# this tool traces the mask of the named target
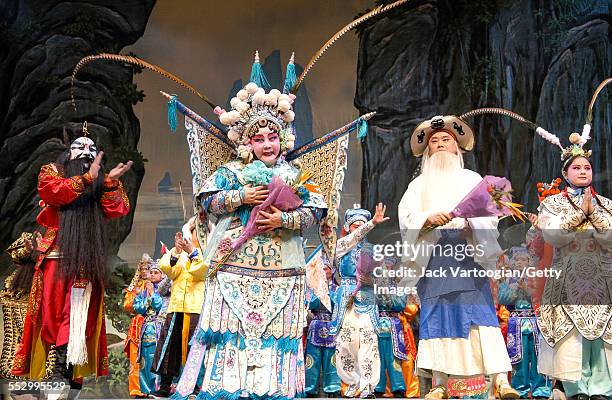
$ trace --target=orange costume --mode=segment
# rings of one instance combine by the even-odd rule
[[[59,270],[59,253],[56,241],[60,218],[60,207],[70,204],[82,195],[87,187],[94,181],[88,172],[80,176],[64,177],[61,166],[57,164],[47,164],[42,167],[38,179],[38,191],[43,203],[43,208],[37,217],[38,224],[47,229],[44,236],[37,244],[37,249],[40,253],[35,266],[35,270],[22,337],[15,356],[12,374],[27,376],[32,379],[41,379],[45,372],[45,362],[51,345],[63,346],[68,344],[70,335],[71,289],[87,286],[87,281],[72,279],[62,279]],[[93,285],[89,303],[85,333],[87,349],[87,361],[81,365],[74,365],[72,377],[77,380],[90,374],[100,376],[108,374],[108,361],[104,315],[103,288],[99,285]],[[120,181],[107,178],[104,182],[104,191],[99,203],[107,219],[126,215],[129,211],[129,202]]]
[[[413,320],[419,311],[419,306],[415,304],[407,304],[404,310],[398,316],[400,320],[403,332],[408,359],[402,361],[401,366],[406,388],[405,396],[408,398],[413,398],[420,397],[419,379],[414,372],[414,368],[417,354],[417,347],[411,324]]]
[[[133,307],[134,298],[138,295],[136,290],[128,291],[125,293],[124,305],[124,309],[132,314],[137,314],[132,318],[125,342],[124,351],[130,362],[130,368],[128,376],[128,388],[130,396],[141,397],[147,396],[140,391],[140,369],[138,355],[139,355],[140,335],[144,321],[144,316],[136,313]]]

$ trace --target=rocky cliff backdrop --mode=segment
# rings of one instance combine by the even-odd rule
[[[413,2],[373,21],[361,30],[355,104],[361,113],[375,110],[379,113],[371,122],[363,153],[362,203],[371,210],[379,200],[389,204],[392,216],[396,217],[397,206],[417,166],[417,160],[410,154],[409,138],[416,124],[435,115],[460,114],[478,107],[497,106],[514,110],[559,136],[566,146],[570,132],[581,132],[586,116],[587,105],[594,90],[603,79],[612,76],[611,13],[612,3],[607,0],[498,1],[492,0],[442,0]],[[465,158],[467,166],[481,173],[508,176],[512,181],[516,197],[532,212],[537,204],[535,186],[538,181],[549,181],[560,175],[559,151],[517,123],[501,117],[485,116],[470,122],[476,131],[476,150]],[[603,195],[612,196],[612,146],[610,90],[601,94],[595,108],[591,146],[596,175],[595,186]]]
[[[37,174],[42,165],[54,161],[65,148],[63,142],[63,128],[78,134],[83,121],[88,120],[90,132],[100,148],[106,152],[105,161],[107,168],[127,159],[135,160],[134,168],[123,178],[131,203],[135,206],[139,187],[144,173],[144,161],[137,148],[141,127],[131,107],[143,98],[143,94],[132,82],[133,68],[106,62],[96,62],[88,65],[79,75],[75,93],[77,112],[70,105],[70,75],[75,64],[84,56],[101,52],[119,52],[126,46],[135,42],[143,33],[155,0],[62,1],[58,0],[2,0],[0,5],[0,249],[4,249],[22,230],[33,230],[38,209],[36,192]],[[131,230],[134,206],[129,217],[112,222],[109,254],[116,254],[120,244]]]

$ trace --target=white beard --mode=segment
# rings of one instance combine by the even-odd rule
[[[427,149],[423,157],[422,172],[421,174],[423,182],[421,197],[423,211],[430,212],[450,212],[466,194],[466,185],[462,178],[463,164],[463,159],[461,154],[456,154],[446,151],[439,151],[429,156]]]

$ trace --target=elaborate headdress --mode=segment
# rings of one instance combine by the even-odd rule
[[[128,293],[134,291],[136,288],[141,286],[145,273],[149,271],[152,265],[157,264],[147,253],[143,253],[142,257],[139,263],[135,273],[130,284],[127,289]]]
[[[472,150],[474,145],[474,135],[470,126],[464,121],[453,115],[447,116],[436,116],[419,124],[415,129],[411,137],[410,143],[413,155],[417,157],[422,156],[426,149],[430,138],[434,133],[442,131],[449,133],[457,142],[460,149],[466,152]]]
[[[456,140],[460,149],[467,152],[472,150],[474,146],[474,137],[473,130],[466,121],[468,118],[480,115],[489,114],[502,115],[516,120],[527,127],[534,130],[541,136],[552,143],[561,147],[558,137],[550,133],[517,113],[501,108],[488,107],[473,110],[463,114],[458,117],[453,115],[443,116],[437,116],[423,122],[416,127],[412,134],[410,142],[412,153],[417,157],[422,156],[428,145],[428,141],[432,134],[441,131],[449,132]]]
[[[262,128],[266,128],[280,135],[281,143],[281,153],[293,150],[295,142],[292,125],[295,115],[292,105],[296,97],[293,93],[282,93],[277,89],[271,89],[267,94],[264,87],[268,86],[267,81],[260,64],[259,54],[256,50],[250,81],[245,87],[237,92],[236,96],[230,100],[231,110],[227,111],[217,106],[214,111],[219,117],[220,122],[228,127],[227,137],[234,145],[240,158],[249,163],[252,157],[252,150],[249,144],[251,138]],[[292,53],[287,69],[284,91],[288,90],[288,82],[295,79],[294,61],[294,57]]]
[[[581,157],[590,158],[592,151],[583,148],[582,139],[581,135],[577,132],[573,132],[569,137],[570,145],[562,149],[561,154],[561,159],[563,168],[572,160],[577,157]]]
[[[344,231],[348,232],[351,225],[357,221],[361,221],[365,223],[371,219],[371,215],[370,211],[360,208],[360,204],[355,204],[352,209],[347,209],[345,213]]]

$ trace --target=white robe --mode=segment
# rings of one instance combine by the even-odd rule
[[[417,357],[418,375],[429,376],[430,371],[439,371],[450,375],[467,376],[483,374],[489,375],[512,370],[501,330],[497,327],[473,326],[467,338],[440,338],[420,340]],[[429,215],[435,212],[449,212],[483,179],[477,172],[462,168],[457,174],[457,178],[464,184],[459,189],[449,193],[442,199],[438,199],[436,206],[423,204],[424,176],[421,175],[411,182],[400,202],[398,209],[399,224],[404,245],[433,245],[441,238],[440,229],[460,229],[465,227],[465,219],[456,217],[446,225],[419,236],[422,228]],[[498,258],[502,252],[497,240],[499,234],[497,228],[498,219],[494,217],[467,218],[468,225],[472,228],[473,236],[467,243],[482,246],[483,253],[474,255],[474,261],[486,269],[495,269]],[[418,251],[412,258],[404,257],[407,268],[415,270],[415,276],[404,280],[402,284],[409,287],[416,286],[422,273],[428,266],[430,255],[425,252]]]
[[[540,356],[538,360],[538,372],[565,381],[576,382],[583,378],[583,338],[590,340],[603,339],[603,348],[609,373],[612,374],[612,323],[610,306],[605,303],[610,297],[610,277],[612,254],[612,217],[600,207],[596,207],[591,219],[597,223],[599,232],[589,223],[581,226],[581,233],[575,228],[584,218],[582,211],[574,208],[562,193],[547,198],[542,204],[538,219],[545,241],[555,247],[555,256],[552,267],[563,272],[565,278],[547,281],[543,302],[538,320],[544,338],[541,342]],[[591,293],[607,293],[604,299],[598,298],[591,302],[580,297]],[[567,292],[568,298],[573,300],[560,301],[552,294]],[[608,208],[612,208],[612,203],[608,198],[600,197],[600,201]],[[573,200],[579,208],[583,201],[582,197],[574,197]],[[591,279],[575,279],[577,275],[586,275]],[[589,286],[594,284],[597,290],[590,290]],[[583,263],[591,268],[579,267]],[[578,274],[579,268],[585,272]]]

